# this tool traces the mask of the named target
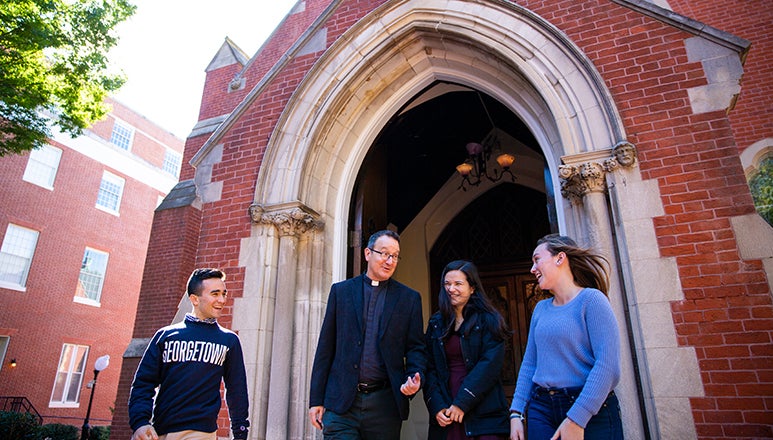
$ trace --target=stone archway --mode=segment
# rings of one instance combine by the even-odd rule
[[[555,189],[560,187],[559,169],[564,158],[576,156],[578,163],[608,158],[613,147],[624,138],[614,107],[588,60],[545,21],[516,5],[497,2],[433,1],[387,3],[361,20],[327,50],[289,102],[271,138],[258,179],[252,213],[254,234],[242,243],[245,272],[244,291],[233,326],[252,339],[249,368],[253,381],[253,425],[269,439],[312,437],[306,418],[307,379],[330,282],[342,279],[345,271],[346,222],[352,188],[361,162],[381,128],[400,107],[434,80],[450,81],[479,89],[500,101],[522,119],[536,137],[547,160]],[[586,227],[601,225],[602,240],[591,238],[611,248],[611,234],[606,207],[597,203],[577,204],[566,198],[557,207],[560,226],[570,234],[587,238]],[[628,432],[641,433],[640,421],[632,422]],[[635,394],[632,372],[625,386]],[[582,173],[563,173],[567,180]],[[635,398],[628,404],[638,406]]]

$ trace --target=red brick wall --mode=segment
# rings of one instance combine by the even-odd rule
[[[672,308],[679,344],[696,350],[707,397],[691,400],[700,439],[772,437],[770,404],[773,376],[771,337],[773,330],[773,306],[760,261],[741,261],[728,218],[755,212],[738,156],[738,149],[770,133],[770,63],[765,63],[772,51],[749,52],[741,99],[729,118],[722,112],[693,115],[690,107],[686,89],[707,84],[701,63],[688,63],[683,40],[694,36],[609,1],[531,1],[517,2],[556,25],[589,57],[602,76],[620,112],[628,139],[638,147],[642,177],[657,181],[666,214],[654,220],[661,256],[674,258],[678,266],[685,300],[673,302]],[[240,240],[250,234],[250,221],[247,210],[253,199],[257,175],[270,134],[289,98],[320,53],[294,59],[223,137],[223,161],[214,167],[212,180],[223,182],[222,201],[204,205],[196,265],[218,265],[232,274],[228,287],[235,297],[241,296],[241,272],[237,269]],[[721,30],[734,31],[765,48],[767,34],[760,36],[770,26],[769,11],[749,6],[747,2],[732,2],[737,19],[725,23],[720,8],[703,11]],[[357,20],[384,1],[344,1],[326,23],[330,44]],[[206,84],[201,115],[216,116],[226,112],[231,98],[220,96],[231,78],[212,75]],[[271,63],[254,65],[256,79]],[[329,1],[308,1],[307,8],[326,6]],[[287,27],[275,35],[297,35],[298,30]],[[287,47],[287,43],[271,43],[265,47]]]
[[[537,11],[563,29],[592,59],[607,83],[621,111],[629,138],[638,148],[642,177],[658,181],[666,214],[654,221],[662,256],[676,258],[686,300],[671,304],[680,345],[694,347],[699,361],[706,397],[691,399],[699,438],[758,438],[772,436],[773,413],[766,404],[773,393],[773,351],[770,344],[773,327],[773,311],[769,289],[760,261],[741,261],[729,221],[729,217],[753,213],[754,209],[738,155],[738,142],[753,142],[752,136],[769,135],[770,123],[749,131],[746,121],[759,120],[761,107],[751,99],[740,101],[729,121],[723,111],[693,116],[687,103],[686,88],[706,84],[700,63],[688,63],[680,40],[689,36],[629,12],[630,21],[621,26],[604,15],[618,8],[602,4],[591,9],[588,1],[580,14],[562,14],[553,2],[549,12]],[[766,84],[759,84],[759,74],[747,72],[757,64],[747,62],[743,96],[755,96],[760,88],[770,87],[770,68]],[[747,8],[734,9],[724,2],[720,8],[746,18],[734,21],[758,22],[757,11]],[[630,51],[621,56],[618,50],[628,47]],[[769,109],[771,101],[768,93],[766,105]],[[600,33],[611,38],[598,39]]]
[[[114,110],[102,120],[95,123],[89,130],[109,143],[116,119],[120,119],[123,123],[128,124],[135,129],[130,152],[158,168],[162,167],[167,148],[177,152],[182,155],[184,144],[183,140],[176,137],[117,101],[108,98],[106,102]]]
[[[143,292],[152,292],[152,295],[141,296],[137,306],[139,319],[135,321],[133,338],[151,337],[159,327],[170,325],[185,291],[188,278],[194,267],[197,238],[200,231],[201,211],[191,206],[178,208],[158,211],[154,218],[151,244],[148,248],[147,261],[143,274],[142,287]]]
[[[163,144],[176,151],[182,154],[183,141],[170,132],[149,120],[142,115],[127,107],[118,101],[111,99],[106,100],[112,107],[112,114],[128,123],[134,127],[139,131],[143,132],[145,136]]]
[[[133,338],[151,338],[156,330],[171,323],[176,313],[178,305],[186,289],[187,280],[195,266],[195,255],[201,223],[201,211],[191,206],[158,211],[154,217],[152,233],[142,280],[142,292],[137,307],[137,319],[135,320]],[[127,440],[132,436],[128,418],[128,401],[131,384],[139,361],[138,356],[124,359],[124,366],[120,374],[120,385],[117,397],[111,432],[111,440]]]
[[[153,212],[158,195],[158,191],[126,176],[119,217],[96,209],[95,205],[104,166],[68,148],[64,148],[53,191],[22,181],[29,154],[0,158],[0,236],[4,236],[8,224],[12,223],[40,231],[25,292],[0,288],[0,326],[15,329],[8,348],[7,359],[16,358],[19,365],[14,369],[3,367],[0,371],[0,396],[27,396],[46,421],[82,425],[90,392],[84,385],[92,379],[94,359],[104,354],[111,355],[110,367],[100,374],[91,415],[93,425],[108,425],[112,415],[122,354],[130,339]],[[75,343],[91,346],[79,407],[73,408],[48,408],[62,343]],[[91,247],[110,254],[99,307],[73,302],[85,247]]]
[[[695,19],[721,30],[752,42],[744,67],[744,75],[742,81],[742,89],[736,107],[730,114],[731,124],[737,145],[741,150],[758,141],[767,138],[773,138],[773,85],[773,12],[773,8],[768,0],[733,0],[721,2],[702,0],[677,0],[669,2],[674,11]]]
[[[115,409],[112,420],[110,438],[112,440],[130,440],[132,433],[129,423],[128,410],[128,402],[130,390],[134,375],[139,364],[140,358],[134,357],[123,359],[122,367],[120,374],[115,404]]]
[[[247,95],[306,30],[307,28],[331,2],[331,0],[312,0],[306,2],[306,8],[302,11],[288,15],[271,36],[269,40],[264,43],[259,52],[244,69],[238,64],[223,67],[207,72],[199,116],[199,120],[220,116],[231,112]],[[245,85],[243,89],[229,91],[229,84],[238,73],[245,79]]]
[[[205,86],[205,91],[202,97],[201,105],[199,115],[199,120],[203,120],[219,116],[230,113],[243,98],[249,90],[245,89],[236,90],[229,93],[229,84],[241,70],[242,66],[238,63],[227,66],[221,67],[206,73]]]
[[[293,59],[286,68],[223,137],[223,160],[213,168],[212,181],[223,181],[222,201],[204,207],[210,214],[204,215],[201,228],[205,232],[200,239],[198,261],[199,266],[208,261],[221,261],[225,267],[238,267],[239,241],[250,234],[248,208],[253,201],[257,176],[267,142],[274,129],[279,115],[302,79],[321,54],[317,53]],[[328,40],[333,41],[365,14],[384,1],[357,1],[350,5],[345,1],[330,18],[328,25]],[[317,11],[323,9],[330,1],[311,2],[307,3],[307,11]],[[231,283],[228,290],[239,288]],[[213,90],[207,84],[205,91]]]
[[[607,2],[525,2],[530,7],[562,29],[589,56],[603,76],[621,112],[629,140],[637,146],[643,178],[658,181],[666,215],[654,219],[661,255],[676,258],[685,298],[672,304],[679,345],[695,347],[707,397],[692,399],[693,413],[699,438],[757,438],[773,436],[773,412],[767,404],[773,392],[773,350],[771,344],[773,329],[773,312],[768,284],[760,261],[741,261],[729,217],[753,213],[754,209],[738,155],[739,142],[749,143],[771,134],[770,114],[771,95],[759,96],[760,90],[770,90],[771,70],[750,59],[746,63],[742,97],[729,120],[723,112],[691,115],[686,88],[707,84],[700,63],[687,63],[682,40],[691,36]],[[761,45],[768,48],[770,37],[771,9],[764,11],[749,7],[748,2],[735,2],[736,8],[724,3],[712,10],[723,15],[734,14],[733,22],[746,24],[733,29],[749,29],[762,20],[768,32]],[[740,36],[754,39],[760,32]]]

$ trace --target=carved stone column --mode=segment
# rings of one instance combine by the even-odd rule
[[[636,354],[636,347],[625,334],[633,335],[639,326],[631,324],[631,315],[625,283],[620,270],[615,270],[615,265],[619,268],[624,264],[620,260],[620,244],[617,240],[625,239],[621,236],[620,229],[616,229],[612,213],[618,210],[617,194],[611,190],[617,181],[613,171],[623,168],[632,168],[636,162],[636,151],[634,146],[626,141],[618,143],[613,149],[561,158],[565,162],[559,169],[562,195],[571,201],[574,206],[582,211],[578,217],[580,231],[575,232],[583,235],[580,241],[595,248],[608,258],[611,265],[609,300],[620,325],[621,339],[621,369],[623,373],[618,387],[621,398],[621,405],[627,408],[628,414],[632,415],[641,414],[641,404],[637,397],[641,380],[637,372],[642,370],[642,366]]]
[[[266,440],[284,440],[288,438],[288,434],[291,393],[295,306],[298,265],[300,257],[299,243],[305,235],[322,228],[322,224],[319,220],[319,214],[298,202],[268,206],[252,205],[249,210],[252,221],[275,227],[279,233],[279,244],[274,312],[274,319],[270,373],[267,408]]]
[[[606,252],[614,252],[612,238],[612,225],[609,213],[609,208],[606,195],[608,191],[607,174],[620,167],[633,167],[636,162],[636,150],[634,145],[627,141],[620,141],[612,150],[603,150],[578,155],[562,157],[564,164],[559,167],[559,176],[561,180],[561,194],[583,210],[583,232],[588,243]]]

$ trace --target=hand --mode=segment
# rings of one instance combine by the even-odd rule
[[[323,406],[315,406],[310,408],[308,412],[311,423],[314,427],[320,430],[324,429],[323,428],[322,417],[324,415],[325,409]]]
[[[439,411],[436,415],[436,419],[440,427],[445,427],[451,424],[452,420],[446,415],[447,408]]]
[[[400,390],[405,396],[410,396],[414,394],[420,389],[421,385],[421,375],[417,372],[412,377],[408,377],[405,383],[401,385]]]
[[[155,430],[152,425],[148,424],[140,427],[132,434],[131,440],[158,440],[158,436]]]
[[[510,419],[510,440],[525,440],[524,430],[524,426],[522,420],[516,417]]]
[[[453,422],[462,423],[464,415],[464,411],[463,411],[455,405],[451,405],[446,411],[446,414]]]
[[[562,422],[550,440],[555,440],[559,439],[566,440],[584,440],[584,429],[576,423],[567,417]]]

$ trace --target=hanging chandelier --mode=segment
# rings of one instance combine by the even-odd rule
[[[462,181],[460,185],[457,189],[468,190],[464,185],[473,186],[479,186],[484,179],[494,182],[501,180],[506,174],[510,174],[510,179],[513,183],[516,179],[510,169],[515,160],[514,156],[510,154],[502,152],[497,130],[480,93],[477,94],[493,130],[480,142],[470,142],[466,144],[466,148],[468,155],[467,159],[456,167],[457,172],[462,176]],[[499,153],[496,157],[497,164],[501,167],[501,171],[495,168],[489,174],[490,168],[487,166],[493,153]]]

